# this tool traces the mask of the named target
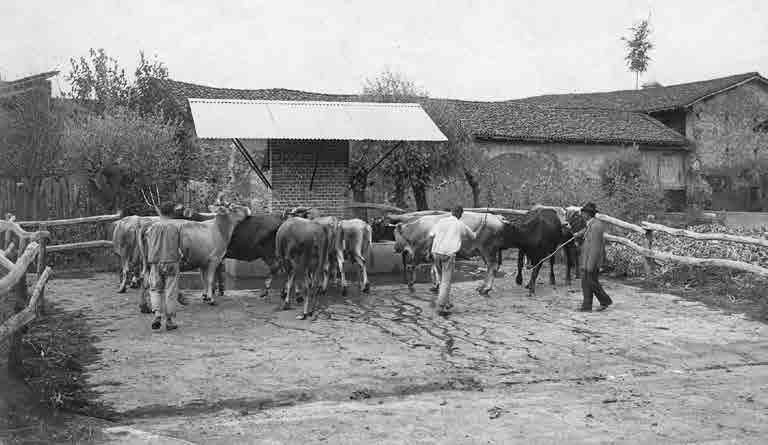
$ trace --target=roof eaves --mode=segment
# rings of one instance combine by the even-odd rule
[[[488,134],[474,133],[473,137],[478,140],[517,142],[544,143],[576,143],[588,145],[630,145],[634,144],[643,145],[652,145],[670,147],[680,147],[684,150],[687,150],[687,141],[654,140],[650,139],[646,140],[636,139],[610,138],[574,138],[552,137],[543,137],[512,135]]]
[[[681,106],[680,108],[685,108],[690,107],[695,104],[716,95],[738,87],[754,80],[759,80],[764,83],[768,83],[768,79],[761,76],[757,73],[750,73],[754,75],[746,79],[740,81],[721,89],[714,92],[709,93],[698,98],[686,104]]]
[[[4,85],[9,86],[17,86],[29,82],[44,80],[48,79],[59,74],[59,70],[54,70],[46,72],[37,74],[21,78],[6,82]]]

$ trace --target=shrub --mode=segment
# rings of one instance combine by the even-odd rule
[[[157,186],[163,199],[170,198],[183,174],[182,168],[187,156],[176,137],[180,127],[176,124],[167,122],[159,115],[142,115],[126,108],[115,107],[98,116],[89,114],[68,119],[63,142],[65,155],[73,169],[88,172],[91,177],[96,177],[104,171],[119,172],[120,182],[111,195],[102,199],[103,211],[110,211],[112,206],[123,208],[140,207],[143,200],[140,191],[144,187]]]
[[[625,220],[637,221],[646,215],[666,210],[666,200],[662,189],[653,182],[644,171],[642,157],[639,151],[632,149],[606,159],[599,171],[601,189],[600,200],[604,212]]]

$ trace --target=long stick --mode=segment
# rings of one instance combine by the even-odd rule
[[[527,267],[526,270],[531,270],[537,267],[547,260],[548,259],[555,255],[562,247],[568,244],[575,239],[575,235],[568,240],[559,246],[550,254],[536,264],[537,265]]]

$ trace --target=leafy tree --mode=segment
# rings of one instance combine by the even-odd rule
[[[181,175],[183,159],[183,149],[175,135],[179,125],[169,124],[157,115],[142,116],[136,111],[123,107],[107,109],[102,116],[88,114],[68,119],[62,143],[64,155],[75,169],[89,173],[91,189],[106,210],[124,209],[135,210],[142,207],[141,189],[157,186],[163,199],[171,199]]]
[[[655,47],[650,41],[649,37],[651,32],[648,19],[642,21],[638,24],[630,28],[632,35],[630,38],[622,37],[622,40],[625,42],[628,52],[625,57],[629,70],[635,73],[636,77],[636,90],[639,86],[639,74],[645,72],[651,59],[648,53]]]
[[[149,79],[154,78],[164,79],[168,77],[168,68],[156,57],[150,61],[141,50],[139,54],[139,61],[134,73],[134,79],[130,80],[116,59],[108,55],[103,48],[97,50],[90,48],[88,58],[82,56],[77,59],[70,59],[71,69],[66,78],[70,85],[69,97],[76,99],[82,103],[90,105],[99,114],[118,106],[129,107],[140,112],[142,115],[156,112],[160,100],[156,92],[151,86]]]
[[[418,209],[423,210],[428,208],[426,191],[432,181],[442,176],[450,175],[458,168],[459,150],[455,138],[446,143],[418,142],[405,142],[382,162],[381,167],[387,177],[392,180],[394,191],[394,204],[400,207],[407,207],[406,198],[408,187],[412,192]],[[452,128],[451,117],[443,102],[429,99],[426,91],[417,87],[414,83],[401,74],[386,70],[377,77],[365,80],[361,100],[377,102],[419,102],[437,125],[445,130]],[[356,199],[363,194],[359,191],[367,186],[366,167],[386,154],[393,145],[377,143],[363,143],[358,146],[353,159],[353,170],[355,174],[352,183]]]

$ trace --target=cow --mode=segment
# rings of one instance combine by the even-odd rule
[[[565,250],[566,258],[566,278],[567,282],[570,282],[571,269],[573,269],[575,278],[579,280],[580,276],[579,259],[581,247],[583,239],[576,239],[571,242],[571,246]],[[566,216],[571,233],[576,233],[586,227],[586,220],[581,213],[581,207],[576,206],[566,207]]]
[[[183,261],[186,269],[196,268],[200,270],[203,286],[203,301],[211,305],[217,304],[214,298],[214,278],[228,248],[231,236],[236,226],[252,213],[248,207],[232,204],[217,204],[209,208],[216,216],[205,221],[175,220],[179,227],[181,235],[181,246]],[[140,246],[143,263],[142,271],[146,274],[148,270],[146,262],[146,228],[141,232],[140,241]]]
[[[464,212],[461,219],[472,231],[479,231],[475,240],[465,241],[457,254],[457,258],[469,258],[479,255],[483,260],[487,268],[487,275],[483,282],[477,289],[481,295],[486,295],[492,290],[497,259],[499,249],[503,242],[502,232],[506,224],[500,216],[488,213]],[[411,290],[415,281],[415,265],[431,259],[431,238],[428,233],[439,220],[450,215],[444,211],[439,213],[420,217],[407,223],[398,223],[395,229],[395,252],[403,254],[404,264],[408,286]],[[433,289],[437,287],[436,278],[436,272],[432,266]],[[407,271],[411,272],[410,280],[407,275]]]
[[[565,229],[558,214],[555,210],[547,208],[537,208],[528,212],[520,223],[507,222],[503,231],[503,246],[508,247],[515,247],[519,249],[516,283],[522,286],[522,267],[526,256],[534,267],[527,287],[531,296],[535,295],[535,286],[542,260],[552,253],[571,236],[570,230]],[[550,259],[550,284],[555,285],[554,268],[554,255]],[[570,250],[570,243],[564,247]],[[570,285],[570,280],[568,276],[566,282]]]
[[[372,230],[372,242],[389,241],[395,241],[394,232],[395,224],[390,223],[386,218],[378,217],[372,220],[370,225]]]
[[[448,215],[428,215],[409,220],[408,222],[400,222],[395,225],[394,232],[395,243],[393,252],[401,254],[402,259],[404,279],[407,284],[409,289],[413,291],[416,278],[416,265],[425,263],[432,262],[431,247],[432,239],[429,235],[430,231],[439,220]],[[433,285],[433,290],[438,287],[436,270],[433,264],[430,270],[430,275]]]
[[[259,296],[261,298],[268,297],[271,289],[271,284],[280,272],[280,265],[276,258],[275,241],[277,232],[284,220],[280,215],[259,213],[248,216],[235,227],[229,242],[224,258],[228,258],[243,261],[254,261],[260,258],[269,267],[270,275],[265,281],[265,288]],[[223,296],[224,288],[223,270],[224,266],[223,261],[216,271],[216,280],[219,286],[219,296]]]
[[[349,258],[361,267],[361,292],[369,292],[370,286],[368,279],[366,263],[371,250],[372,229],[365,221],[358,219],[341,220],[333,216],[320,216],[319,210],[314,208],[298,207],[289,212],[290,215],[297,216],[314,221],[328,228],[329,255],[328,262],[323,273],[323,281],[322,292],[327,291],[328,283],[331,275],[339,274],[342,290],[342,295],[347,295],[348,285],[344,270],[344,261]]]
[[[140,270],[141,266],[141,260],[138,241],[139,232],[158,218],[158,216],[147,216],[131,215],[122,218],[114,223],[112,238],[114,251],[120,258],[120,285],[117,293],[124,293],[129,284],[131,288],[140,288],[141,280]],[[177,204],[174,209],[173,218],[197,221],[201,221],[212,218],[207,216],[192,211],[181,204]]]
[[[360,287],[362,292],[366,293],[370,291],[370,283],[368,279],[367,266],[367,262],[371,252],[372,234],[372,228],[365,221],[356,218],[341,221],[342,242],[344,259],[352,261],[360,267],[361,273],[361,282]],[[347,285],[342,266],[340,269],[342,289],[342,295],[346,295]]]
[[[276,250],[275,255],[283,269],[289,274],[282,293],[282,299],[281,310],[289,309],[296,286],[295,282],[297,272],[303,274],[306,291],[303,313],[296,317],[302,320],[311,315],[315,308],[321,280],[327,268],[329,253],[329,237],[332,228],[312,220],[300,217],[289,217],[282,223],[277,231],[275,243]]]
[[[113,249],[120,259],[120,285],[117,293],[125,293],[129,284],[133,288],[139,287],[138,276],[132,272],[141,268],[141,260],[137,239],[142,218],[146,217],[131,215],[118,220],[114,225],[112,237]]]

